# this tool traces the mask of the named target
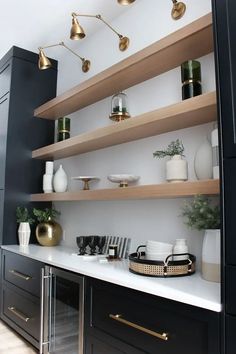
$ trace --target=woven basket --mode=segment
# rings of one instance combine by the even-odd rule
[[[194,274],[195,270],[196,257],[193,255],[188,253],[180,254],[172,254],[167,257],[164,262],[160,261],[149,260],[145,259],[145,252],[138,252],[130,254],[129,259],[129,268],[130,272],[141,275],[149,276],[154,277],[169,277],[186,276]],[[189,259],[176,261],[172,260],[174,256],[180,256],[187,255]]]

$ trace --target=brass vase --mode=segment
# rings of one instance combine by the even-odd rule
[[[58,245],[61,239],[62,235],[62,229],[60,225],[56,222],[52,220],[48,220],[47,222],[43,222],[37,225],[36,230],[36,234],[37,240],[41,246],[54,246]]]

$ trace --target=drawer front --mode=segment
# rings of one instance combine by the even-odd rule
[[[3,305],[3,315],[5,316],[38,341],[40,332],[40,300],[32,296],[24,296],[18,292],[11,290],[6,287],[3,287],[3,299],[2,297]]]
[[[235,342],[236,324],[236,317],[230,316],[226,316],[226,337],[225,341],[226,341],[225,345],[226,349],[225,354],[235,354]]]
[[[11,73],[11,65],[12,64],[8,63],[1,68],[0,69],[0,98],[4,96],[4,95],[10,91],[10,87]]]
[[[3,268],[4,280],[5,280],[28,292],[29,293],[39,297],[40,295],[40,283],[41,269],[44,265],[40,262],[32,260],[26,257],[22,256],[9,252],[3,252]]]
[[[92,306],[89,319],[90,325],[95,331],[103,332],[138,349],[151,354],[161,353],[166,354],[186,353],[197,354],[208,354],[214,352],[209,350],[208,335],[208,325],[205,317],[203,316],[199,319],[191,318],[191,309],[187,306],[183,305],[182,311],[176,312],[168,308],[167,302],[163,307],[162,305],[165,301],[157,297],[143,295],[146,300],[142,301],[141,297],[134,294],[124,288],[120,291],[115,287],[111,285],[108,286],[100,284],[90,286]],[[185,316],[185,308],[189,316]]]

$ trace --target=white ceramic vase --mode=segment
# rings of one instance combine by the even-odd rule
[[[44,193],[52,193],[53,191],[53,164],[55,164],[51,161],[47,161],[45,167],[45,174],[43,176],[43,189]]]
[[[166,163],[166,180],[169,182],[182,182],[187,180],[188,178],[188,166],[187,161],[183,159],[181,155],[173,155]]]
[[[19,226],[18,231],[19,245],[22,246],[28,246],[30,238],[30,235],[31,231],[30,226],[28,222],[21,222]]]
[[[214,282],[220,282],[220,248],[221,250],[220,243],[220,230],[218,229],[215,229],[211,230],[205,230],[202,249],[202,277],[206,280]]]
[[[196,176],[198,180],[211,179],[212,179],[213,175],[213,170],[212,151],[212,147],[207,138],[205,138],[205,140],[200,146],[196,152],[194,162],[194,167]]]
[[[215,127],[211,134],[212,155],[213,161],[213,178],[215,179],[219,179],[219,146],[218,135],[218,131],[217,127]]]
[[[65,192],[67,189],[68,183],[68,179],[66,174],[63,168],[62,169],[62,165],[60,165],[58,170],[56,172],[53,179],[53,183],[54,191],[57,192]]]

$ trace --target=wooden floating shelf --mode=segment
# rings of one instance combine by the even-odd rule
[[[85,133],[69,139],[32,151],[32,158],[43,159],[58,159],[76,155],[131,141],[164,133],[210,122],[217,119],[216,102],[216,92],[211,92],[181,102],[134,117],[122,122],[102,128],[97,129],[91,132]]]
[[[190,197],[198,194],[205,195],[219,195],[219,180],[203,180],[201,181],[191,181],[179,183],[166,183],[155,185],[150,185],[136,186],[124,188],[116,188],[92,190],[85,191],[81,190],[77,192],[54,193],[44,194],[35,194],[31,195],[31,201],[46,202],[50,201],[54,202],[58,201],[98,201],[121,200],[132,200],[173,198],[180,197]]]
[[[116,93],[159,75],[181,65],[181,63],[187,60],[201,57],[213,51],[212,15],[210,13],[171,34],[147,47],[80,84],[70,90],[39,107],[34,112],[35,116],[48,119],[55,119],[67,115]]]

